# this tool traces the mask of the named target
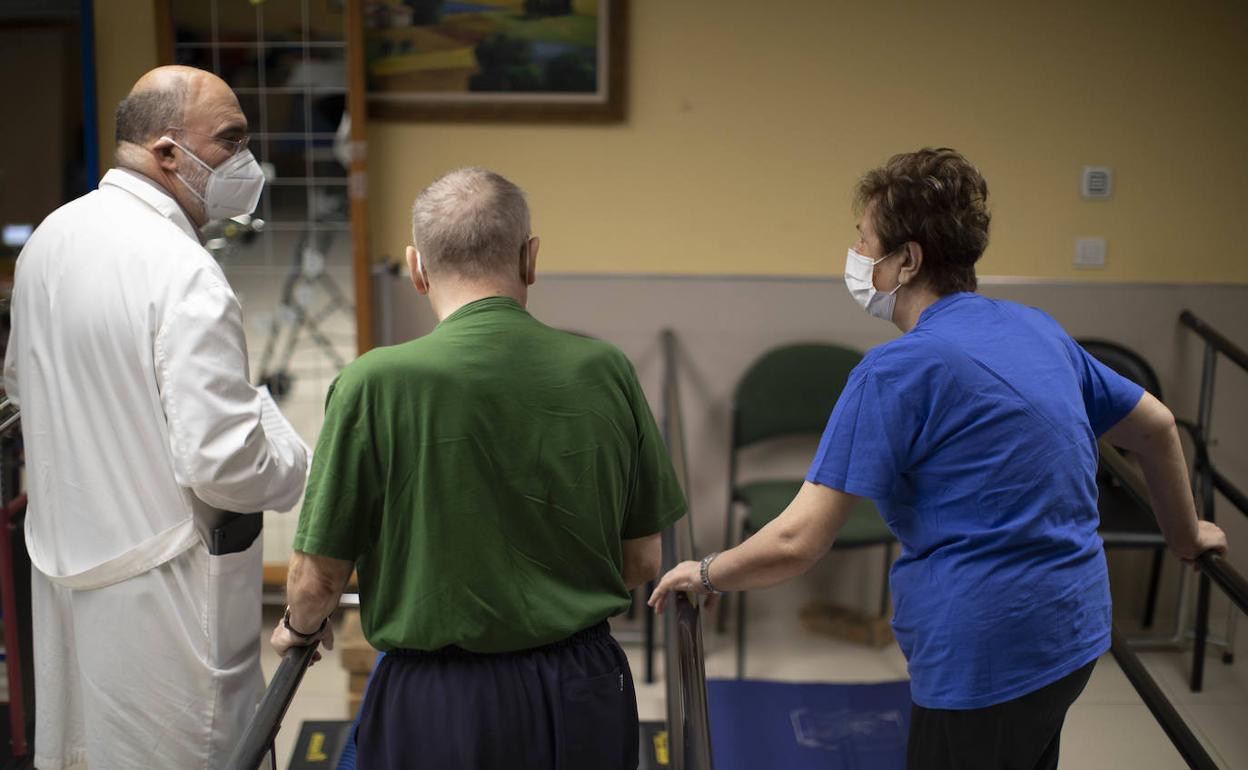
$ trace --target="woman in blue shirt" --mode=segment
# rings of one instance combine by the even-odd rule
[[[803,573],[827,552],[858,497],[872,498],[903,547],[891,574],[895,635],[908,661],[913,704],[908,750],[910,768],[1056,768],[1061,722],[1110,642],[1111,606],[1103,545],[1097,533],[1096,440],[1100,435],[1137,454],[1160,526],[1172,551],[1187,561],[1209,548],[1225,551],[1225,537],[1214,524],[1197,520],[1173,415],[1159,401],[1086,354],[1052,319],[1039,310],[978,295],[974,265],[988,243],[987,185],[975,167],[953,149],[926,149],[896,156],[863,177],[857,191],[859,238],[847,256],[845,279],[851,295],[869,314],[895,324],[904,335],[870,351],[855,369],[837,403],[802,489],[783,514],[735,549],[679,565],[663,578],[650,601],[660,612],[672,589],[707,593],[768,587]]]

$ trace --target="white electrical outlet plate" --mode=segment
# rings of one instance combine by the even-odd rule
[[[1100,269],[1105,267],[1107,246],[1105,238],[1079,237],[1075,242],[1074,265],[1079,268],[1092,269]]]

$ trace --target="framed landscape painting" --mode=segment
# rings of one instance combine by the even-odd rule
[[[367,91],[370,116],[427,120],[576,121],[620,121],[624,115],[627,6],[622,0],[363,0]]]

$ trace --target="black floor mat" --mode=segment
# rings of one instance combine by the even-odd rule
[[[349,721],[306,721],[301,726],[299,736],[292,752],[288,770],[333,770],[337,768],[348,743],[353,722]]]

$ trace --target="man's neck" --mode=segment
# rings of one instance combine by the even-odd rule
[[[163,184],[149,173],[142,169],[131,166],[123,165],[119,163],[116,167],[121,171],[125,172],[151,186],[160,192],[176,201],[176,196]]]
[[[430,303],[440,323],[461,308],[478,300],[494,297],[508,297],[514,299],[523,307],[527,304],[527,287],[521,286],[519,282],[493,281],[454,281],[431,289],[429,295]]]
[[[176,203],[202,243],[203,239],[200,229],[191,213],[182,204],[180,200],[161,178],[156,176],[149,170],[132,165],[128,165],[118,162],[117,168],[144,182],[168,197]]]

